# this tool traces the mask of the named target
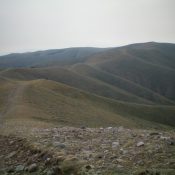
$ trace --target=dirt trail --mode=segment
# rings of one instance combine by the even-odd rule
[[[0,114],[0,128],[2,127],[3,123],[4,120],[6,115],[12,110],[14,106],[18,105],[21,101],[23,96],[24,89],[26,88],[27,84],[26,82],[21,82],[17,84],[11,91],[8,96],[6,100],[6,104],[5,108]]]

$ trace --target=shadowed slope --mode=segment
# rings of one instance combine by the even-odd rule
[[[77,62],[81,62],[85,57],[88,57],[100,52],[102,52],[109,49],[95,48],[80,48],[82,47],[78,48],[79,47],[75,48],[59,49],[33,52],[23,53],[16,53],[3,56],[0,56],[0,68],[19,67],[29,67],[33,66],[42,67],[59,65],[62,66],[73,64]]]
[[[103,71],[94,67],[89,66],[85,64],[77,64],[73,66],[72,65],[72,70],[82,75],[83,75],[97,79],[114,86],[124,90],[138,96],[143,98],[154,102],[160,104],[174,104],[174,102],[152,91],[151,90],[144,87],[129,80],[122,78],[119,76],[112,74],[108,72]]]
[[[100,53],[96,55],[89,58],[86,62],[89,64],[97,67],[112,74],[116,75],[140,85],[153,91],[172,100],[175,100],[175,69],[174,71],[175,63],[175,52],[173,51],[173,47],[175,51],[175,44],[169,44],[147,43],[142,44],[136,44],[110,50],[100,54]]]
[[[20,80],[24,80],[43,79],[47,79],[52,80],[66,84],[70,86],[96,94],[102,96],[115,99],[118,100],[131,102],[140,103],[152,104],[154,103],[148,100],[137,96],[117,87],[102,81],[95,79],[91,77],[87,77],[80,74],[64,68],[56,67],[52,67],[50,68],[40,68],[16,69],[12,69],[5,71],[0,75],[2,75],[9,78]],[[169,101],[165,102],[166,103]]]

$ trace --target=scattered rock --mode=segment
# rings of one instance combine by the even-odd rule
[[[55,158],[58,160],[56,161],[60,162],[65,160],[65,157],[63,156],[59,156]]]
[[[122,126],[121,126],[118,128],[118,132],[120,132],[124,131],[124,127]]]
[[[112,142],[112,148],[114,149],[118,148],[120,144],[119,144],[118,140],[117,142]]]
[[[18,172],[22,171],[26,168],[25,167],[24,165],[20,165],[16,166],[16,167],[15,171]]]
[[[126,162],[122,159],[117,159],[115,160],[119,163],[121,163]]]
[[[9,142],[10,145],[14,144],[14,141],[13,140]]]
[[[158,132],[152,132],[148,135],[152,136],[155,135],[160,135],[160,133]]]
[[[139,129],[126,129],[122,127],[90,128],[60,127],[62,128],[52,128],[47,130],[39,129],[35,129],[34,136],[37,135],[37,138],[34,142],[35,147],[43,151],[40,152],[33,149],[33,142],[32,145],[32,150],[29,148],[26,149],[26,145],[15,140],[11,146],[9,138],[8,142],[8,146],[4,146],[4,143],[0,136],[0,175],[3,170],[6,174],[10,173],[15,174],[26,174],[30,172],[34,174],[56,175],[59,174],[77,174],[81,171],[86,175],[109,174],[104,171],[108,171],[112,172],[114,170],[124,172],[125,169],[133,171],[152,166],[165,169],[174,169],[175,166],[174,161],[174,146],[168,146],[173,145],[175,140],[173,130],[172,132],[162,131],[162,133]],[[1,163],[8,165],[13,165],[8,170],[7,166],[1,170]],[[152,160],[152,155],[154,155],[154,160]]]
[[[28,168],[28,171],[31,172],[35,172],[38,168],[37,164],[35,163],[31,164]]]
[[[53,171],[54,170],[48,170],[47,173],[47,175],[55,175]]]
[[[7,172],[9,173],[13,173],[15,170],[13,166],[11,166],[7,168]]]
[[[144,164],[145,163],[141,160],[140,160],[136,162],[138,164],[136,165],[140,165],[143,166]]]
[[[93,168],[95,168],[91,165],[87,165],[85,166],[86,170],[90,171],[89,170]]]
[[[78,174],[79,170],[80,171],[81,167],[83,167],[84,163],[84,162],[79,161],[76,157],[71,157],[66,159],[62,162],[62,163],[60,168],[64,175],[65,174]]]
[[[118,169],[125,167],[123,166],[119,164],[118,163],[117,168],[120,168]]]
[[[67,146],[66,145],[62,143],[58,142],[54,142],[53,145],[58,148],[63,149]]]
[[[110,130],[114,127],[107,127],[108,130]]]
[[[170,138],[171,139],[168,139],[166,140],[167,144],[171,145],[175,145],[175,140]]]
[[[96,155],[95,158],[98,159],[102,159],[103,158],[103,154],[100,154],[100,153]]]
[[[161,136],[160,139],[165,140],[167,140],[171,138],[169,137]]]
[[[141,141],[137,143],[137,147],[139,147],[144,146],[144,142]]]
[[[61,169],[57,166],[55,167],[54,167],[51,169],[47,171],[47,175],[62,175],[62,173]]]
[[[47,159],[46,157],[45,164],[46,165],[50,165],[51,163],[51,158],[49,156]]]
[[[17,154],[17,151],[14,151],[10,153],[6,158],[8,158],[8,159],[13,157],[13,156]]]

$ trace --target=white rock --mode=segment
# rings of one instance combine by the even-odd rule
[[[109,150],[105,150],[104,152],[105,154],[109,152]]]
[[[112,148],[118,148],[119,144],[118,140],[117,142],[112,142]]]
[[[118,163],[117,168],[123,168],[123,166],[119,164]]]
[[[124,160],[119,158],[120,159],[116,159],[118,163],[121,163],[126,162]]]
[[[137,143],[137,147],[144,146],[144,142],[141,141]]]
[[[169,137],[161,136],[160,139],[165,140],[167,140],[171,138]]]
[[[58,142],[54,142],[53,144],[54,146],[62,149],[66,147],[66,145],[62,143]]]
[[[122,126],[121,126],[118,128],[118,132],[120,132],[124,131],[124,127]]]

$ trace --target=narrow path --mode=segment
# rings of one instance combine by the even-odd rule
[[[15,105],[19,104],[22,99],[24,90],[27,84],[26,82],[21,82],[17,84],[16,87],[13,88],[9,94],[6,100],[6,102],[4,112],[3,110],[0,114],[0,129],[3,125],[3,123],[5,119],[5,117],[11,110]]]

